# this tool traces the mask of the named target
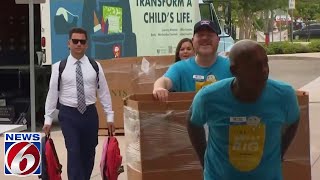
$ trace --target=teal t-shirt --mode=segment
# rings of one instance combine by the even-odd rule
[[[204,174],[205,180],[282,180],[281,153],[281,132],[283,125],[293,123],[299,119],[300,112],[295,90],[289,85],[282,82],[269,79],[261,95],[257,101],[253,103],[242,103],[235,98],[231,90],[231,85],[234,78],[229,78],[205,87],[197,93],[194,99],[192,107],[192,115],[191,120],[193,124],[200,125],[208,124],[209,130],[209,134],[208,143],[205,155],[205,167]]]
[[[200,67],[196,62],[194,57],[188,58],[190,59],[180,61],[170,66],[169,70],[163,75],[168,78],[171,79],[173,86],[172,90],[178,92],[188,92],[197,91],[204,86],[215,82],[223,79],[232,77],[230,70],[230,62],[228,58],[220,56],[217,56],[217,59],[215,63],[209,67]]]

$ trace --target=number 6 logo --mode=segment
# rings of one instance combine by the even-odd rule
[[[39,168],[41,160],[40,152],[36,146],[32,143],[26,142],[17,142],[19,143],[15,143],[7,150],[5,158],[6,158],[6,162],[5,164],[7,168],[12,174],[17,175],[21,177],[24,177],[32,174]]]

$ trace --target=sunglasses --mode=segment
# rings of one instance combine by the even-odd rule
[[[71,39],[73,43],[74,44],[78,44],[79,42],[83,45],[86,44],[86,40],[76,39]]]

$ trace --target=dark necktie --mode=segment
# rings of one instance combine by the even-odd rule
[[[83,77],[81,68],[80,64],[82,63],[79,60],[75,63],[77,64],[76,71],[76,80],[77,92],[78,108],[77,106],[78,111],[82,114],[86,111],[86,105],[84,89]]]

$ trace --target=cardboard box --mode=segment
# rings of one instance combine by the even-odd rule
[[[152,93],[153,87],[155,80],[162,76],[166,71],[170,65],[174,62],[174,56],[170,55],[171,56],[155,56],[135,57],[121,58],[109,60],[101,60],[99,61],[104,71],[106,77],[112,100],[112,106],[115,113],[114,119],[116,128],[123,129],[124,125],[123,120],[123,98],[131,94],[136,93]],[[107,127],[106,118],[101,103],[98,101],[96,105],[99,117],[99,129],[106,129]],[[147,73],[142,72],[141,67],[142,61],[144,57],[150,64],[149,67],[149,72]]]
[[[169,93],[169,101],[165,103],[161,103],[153,98],[152,94],[135,94],[126,98],[124,103],[126,143],[127,141],[126,154],[128,180],[198,180],[203,179],[202,170],[195,152],[190,142],[186,126],[186,117],[195,93]],[[310,152],[309,135],[309,114],[308,105],[309,101],[307,92],[296,91],[301,111],[301,115],[299,127],[297,133],[284,158],[283,171],[284,180],[311,180]]]
[[[311,180],[311,172],[310,149],[310,140],[309,117],[309,93],[301,91],[297,91],[297,95],[300,107],[300,120],[298,129],[295,137],[289,147],[284,157],[283,168],[283,172],[284,180]]]
[[[131,74],[129,73],[113,72],[111,72],[106,75],[107,82],[109,87],[110,93],[112,100],[112,106],[114,113],[115,111],[114,118],[115,127],[119,128],[123,127],[123,113],[121,113],[123,108],[123,98],[127,96],[132,93],[132,90],[130,84],[125,82],[124,81],[131,78]],[[107,123],[105,114],[102,106],[100,102],[101,101],[97,101],[96,105],[98,113],[99,119],[99,128],[107,128]]]
[[[154,100],[152,94],[136,94],[129,97],[125,101],[125,128],[127,147],[126,158],[128,173],[128,180],[147,180],[151,179],[158,180],[189,180],[203,180],[201,167],[195,152],[188,137],[186,122],[186,117],[195,93],[175,93],[169,95],[169,102],[165,103],[160,103]]]

